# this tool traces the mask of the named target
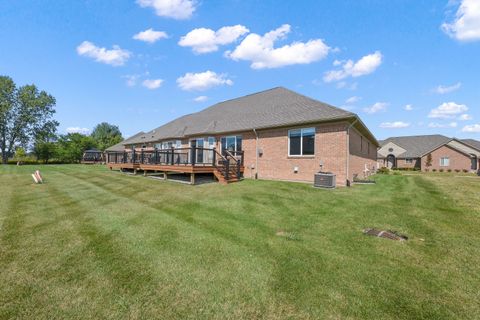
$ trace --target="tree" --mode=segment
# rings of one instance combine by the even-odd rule
[[[38,160],[42,160],[45,164],[48,164],[49,160],[55,157],[57,153],[57,146],[55,142],[45,141],[41,140],[37,140],[34,145],[33,151],[36,156]]]
[[[72,133],[65,135],[61,135],[58,140],[57,147],[57,157],[63,162],[77,162],[81,161],[84,151],[96,147],[96,143],[92,137],[83,135],[79,133]]]
[[[27,145],[31,139],[43,134],[43,130],[51,130],[52,127],[57,127],[59,123],[52,119],[55,112],[54,108],[56,103],[55,98],[44,91],[39,91],[35,85],[27,85],[17,88],[14,82],[10,77],[4,76],[0,76],[0,147],[2,158],[2,163],[6,164],[9,156],[11,156],[17,145]]]
[[[98,148],[102,151],[106,150],[105,149],[122,141],[123,139],[122,135],[118,127],[105,122],[102,122],[95,127],[92,132],[91,136],[96,142]]]
[[[46,165],[49,161],[49,160],[55,157],[57,149],[57,145],[56,142],[58,138],[56,134],[56,123],[48,122],[44,126],[42,130],[36,135],[34,144],[33,148],[33,152],[36,156],[38,160],[43,160]]]
[[[427,168],[427,171],[430,169],[428,168],[432,166],[432,157],[431,153],[429,153],[426,158],[426,160],[425,164]]]
[[[25,160],[26,156],[26,152],[25,149],[20,147],[15,150],[15,156],[14,158],[17,163],[17,165],[21,165]]]

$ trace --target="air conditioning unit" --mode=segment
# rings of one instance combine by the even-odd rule
[[[336,186],[336,175],[330,172],[319,172],[315,174],[314,181],[314,187],[333,188],[337,187]]]

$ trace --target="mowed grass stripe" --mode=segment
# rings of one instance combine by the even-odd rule
[[[454,200],[443,184],[426,176],[379,176],[377,185],[334,190],[318,190],[302,184],[262,181],[246,181],[224,187],[214,184],[195,187],[123,175],[98,166],[42,166],[47,183],[42,186],[32,186],[29,175],[31,167],[0,167],[0,178],[8,174],[9,185],[0,186],[0,191],[14,190],[18,194],[14,201],[24,214],[17,224],[12,223],[7,246],[4,237],[0,241],[10,261],[1,263],[0,281],[9,285],[0,288],[0,318],[149,318],[212,319],[219,318],[254,319],[259,318],[282,319],[286,318],[305,319],[331,318],[356,319],[379,317],[386,319],[427,319],[470,318],[478,312],[479,280],[473,277],[479,270],[478,233],[467,235],[459,230],[474,231],[480,210],[470,203]],[[367,226],[391,228],[407,233],[412,238],[404,244],[363,236],[360,231]],[[459,184],[465,194],[478,191],[472,183]],[[0,217],[10,217],[6,207],[0,207]],[[280,230],[292,234],[291,238],[275,235]]]

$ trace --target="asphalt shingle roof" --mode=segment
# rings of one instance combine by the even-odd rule
[[[442,135],[424,135],[422,136],[415,136],[393,137],[380,141],[380,145],[383,146],[389,142],[392,142],[406,150],[406,152],[398,156],[400,157],[411,158],[416,158],[421,157],[431,151],[442,145],[447,143],[452,140],[452,139]]]
[[[214,134],[230,132],[235,132],[300,124],[318,121],[353,118],[357,117],[355,114],[313,99],[281,87],[272,89],[230,100],[218,103],[197,113],[189,114],[176,119],[128,142],[135,143],[150,142],[203,134]]]
[[[471,147],[476,148],[474,149],[480,150],[480,141],[473,139],[463,139],[460,141],[466,144]]]
[[[129,143],[135,139],[145,134],[143,131],[140,132],[124,140],[119,143],[112,146],[106,149],[105,151],[110,152],[120,152],[124,151],[125,148],[124,145]]]

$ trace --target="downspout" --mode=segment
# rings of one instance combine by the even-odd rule
[[[254,127],[253,131],[255,135],[255,169],[255,179],[258,179],[258,135],[256,130]]]
[[[349,133],[351,128],[358,122],[358,118],[355,118],[355,121],[350,124],[347,128],[346,133],[346,152],[347,156],[346,163],[346,175],[347,180],[346,182],[348,187],[350,185],[349,180],[350,161],[350,154],[349,137]]]

